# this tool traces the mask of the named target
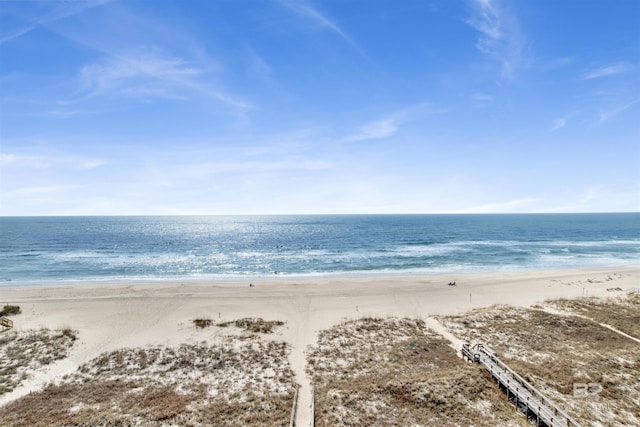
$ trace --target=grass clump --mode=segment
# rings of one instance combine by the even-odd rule
[[[77,338],[77,332],[68,328],[63,330],[50,330],[46,329],[23,331],[9,331],[0,335],[0,395],[12,391],[39,369],[56,361],[67,357],[73,344]]]
[[[21,313],[21,308],[17,305],[5,305],[1,311],[0,309],[0,317],[16,315]]]
[[[260,318],[244,318],[233,321],[230,321],[218,323],[217,326],[222,327],[234,326],[245,330],[249,332],[256,333],[268,334],[273,333],[275,327],[284,325],[284,321],[266,321]]]
[[[193,322],[196,328],[201,329],[202,329],[210,327],[213,323],[211,319],[205,318],[197,318],[199,319],[194,319]]]

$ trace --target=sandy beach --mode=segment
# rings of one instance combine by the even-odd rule
[[[342,321],[366,316],[419,318],[425,320],[428,326],[442,333],[458,346],[461,342],[445,331],[432,316],[458,314],[477,308],[500,304],[527,307],[548,299],[619,295],[640,285],[640,266],[625,267],[546,271],[508,272],[446,276],[405,277],[321,278],[298,280],[281,280],[246,282],[179,282],[78,284],[59,286],[4,286],[0,288],[0,303],[20,305],[23,313],[13,318],[16,330],[70,328],[78,331],[78,340],[68,357],[45,368],[13,391],[0,397],[0,404],[5,404],[42,387],[47,383],[75,371],[80,365],[105,352],[117,349],[154,345],[177,346],[184,343],[215,342],[221,338],[218,329],[197,329],[192,325],[195,318],[210,318],[215,322],[250,317],[285,321],[275,336],[291,345],[290,362],[301,388],[300,405],[306,405],[304,391],[308,383],[305,372],[305,350],[316,341],[318,332]],[[455,279],[456,286],[447,285]]]

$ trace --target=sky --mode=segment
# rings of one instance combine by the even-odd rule
[[[640,2],[636,0],[313,0],[59,0],[0,0],[0,215],[354,214],[375,213],[640,212]]]

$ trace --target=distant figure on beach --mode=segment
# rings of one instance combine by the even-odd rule
[[[448,286],[456,286],[456,282],[454,281],[455,282],[450,282],[449,281]]]
[[[251,282],[249,286],[251,287],[255,287],[254,286]]]

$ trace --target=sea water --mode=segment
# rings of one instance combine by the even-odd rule
[[[31,217],[0,217],[0,284],[43,283],[70,281],[107,281],[189,279],[225,280],[334,275],[346,276],[395,274],[399,275],[571,268],[640,264],[640,213],[612,214],[414,215],[269,216]]]

